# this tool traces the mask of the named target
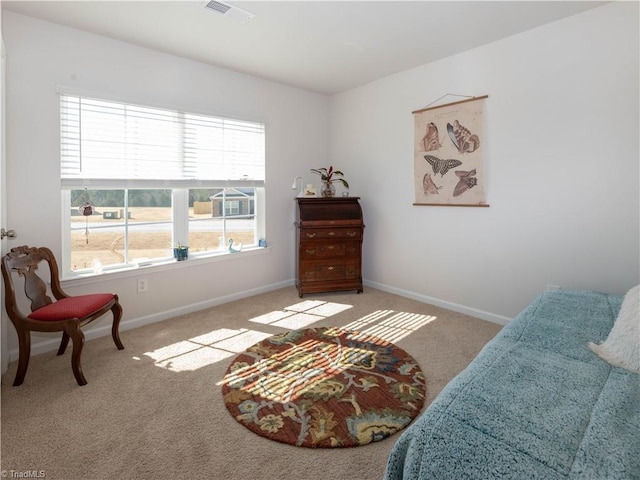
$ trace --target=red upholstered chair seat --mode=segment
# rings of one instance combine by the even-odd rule
[[[114,295],[110,293],[98,293],[65,298],[40,308],[32,312],[28,317],[35,320],[46,321],[56,321],[73,318],[82,318],[87,317],[98,311],[113,299]]]

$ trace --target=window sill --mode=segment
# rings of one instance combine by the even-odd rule
[[[221,262],[230,260],[234,258],[239,258],[256,255],[269,254],[273,247],[269,246],[265,247],[258,247],[248,248],[239,252],[224,252],[208,254],[193,254],[183,261],[178,261],[174,259],[163,262],[144,264],[113,269],[109,269],[99,274],[89,272],[71,275],[62,279],[63,285],[70,287],[102,282],[102,281],[137,276],[142,272],[154,273],[173,270],[177,268],[186,268],[190,266]]]

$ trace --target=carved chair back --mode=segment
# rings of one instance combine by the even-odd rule
[[[57,300],[67,296],[61,289],[58,276],[58,267],[53,253],[47,247],[33,247],[21,246],[13,249],[2,258],[2,272],[5,283],[5,304],[10,318],[15,321],[14,316],[23,316],[19,309],[16,294],[18,285],[14,284],[14,277],[22,277],[24,281],[24,292],[30,303],[30,311],[34,311],[53,302],[47,291],[47,287],[45,282],[38,274],[39,265],[45,261],[49,270],[51,286],[51,291]]]

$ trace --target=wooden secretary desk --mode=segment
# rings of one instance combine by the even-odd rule
[[[304,294],[336,291],[355,290],[360,294],[363,290],[361,264],[364,226],[362,210],[357,197],[334,197],[328,198],[298,197],[296,213],[296,285],[300,298]]]

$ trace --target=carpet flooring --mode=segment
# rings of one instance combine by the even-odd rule
[[[1,383],[1,469],[16,478],[28,470],[33,477],[60,480],[146,479],[302,480],[325,479],[372,480],[383,476],[387,456],[398,435],[357,448],[331,449],[306,449],[255,436],[231,416],[223,403],[221,382],[229,365],[241,351],[272,335],[299,328],[338,326],[367,332],[403,347],[419,364],[426,378],[427,406],[448,382],[467,365],[502,326],[366,287],[363,294],[348,293],[314,294],[300,299],[292,286],[136,329],[120,331],[125,350],[118,352],[109,336],[86,342],[81,364],[89,385],[78,387],[70,369],[70,351],[58,358],[55,351],[32,357],[23,386],[11,387],[17,364],[12,362]],[[111,322],[107,317],[96,322]]]

